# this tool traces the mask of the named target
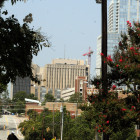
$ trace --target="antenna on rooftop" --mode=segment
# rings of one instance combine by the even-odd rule
[[[64,60],[65,58],[65,44],[64,46]]]

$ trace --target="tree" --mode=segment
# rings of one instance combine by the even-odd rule
[[[136,130],[135,131],[135,126],[132,126],[134,127],[124,129],[119,131],[116,133],[112,133],[110,137],[110,140],[133,140],[137,139]]]
[[[0,116],[1,118],[2,110],[2,104],[0,99]]]
[[[5,17],[0,16],[0,45],[1,43],[0,52],[0,91],[4,91],[4,86],[8,84],[9,82],[13,82],[16,80],[16,76],[18,76],[22,78],[26,77],[30,77],[32,81],[39,82],[36,76],[32,74],[32,69],[31,65],[33,56],[34,54],[36,56],[41,49],[45,46],[45,47],[49,47],[49,43],[46,37],[41,34],[40,32],[36,31],[32,28],[32,30],[29,26],[29,24],[32,20],[32,14],[30,14],[25,17],[24,22],[21,26],[18,20],[13,15],[8,18],[3,18]],[[0,10],[3,16],[4,16],[8,14],[7,10],[5,11]],[[0,1],[0,6],[3,6],[5,0]],[[18,0],[11,0],[12,4],[13,4]]]
[[[88,106],[84,105],[86,106],[81,106],[84,111],[83,110],[82,114],[75,119],[73,119],[71,125],[72,125],[69,131],[69,140],[71,137],[71,140],[75,140],[77,139],[84,140],[82,139],[87,140],[92,140],[95,136],[95,129],[94,129],[96,124],[95,122],[94,115],[94,111],[92,107]]]
[[[1,103],[1,105],[4,107],[2,108],[6,107],[7,109],[7,103],[11,103],[11,99],[9,97],[9,93],[7,89],[5,92],[4,90],[1,94],[1,99],[0,97]]]
[[[12,99],[11,104],[9,107],[9,111],[13,113],[18,113],[18,114],[26,112],[25,111],[25,98],[34,99],[35,99],[37,98],[33,95],[35,94],[27,94],[27,93],[23,91],[19,91],[21,92],[17,92],[13,97],[13,101]]]
[[[32,93],[28,95],[27,98],[35,100],[39,99],[36,97],[34,97],[36,96]]]
[[[13,98],[13,102],[21,101],[25,102],[25,98],[27,98],[28,94],[24,91],[20,91],[18,92],[15,94],[14,94]]]
[[[1,0],[0,3],[0,7],[3,7],[4,6],[4,2],[8,0]],[[24,0],[11,0],[12,5],[16,3],[16,1],[26,1]]]
[[[48,102],[54,102],[55,100],[54,96],[50,94],[46,94],[45,97],[44,101],[45,103]]]
[[[32,118],[34,120],[37,118],[35,117],[39,114],[37,112],[31,109],[27,111],[27,114],[29,117],[30,120]]]
[[[10,112],[21,114],[21,113],[25,113],[25,103],[22,101],[17,101],[15,105],[13,110]]]
[[[1,94],[6,91],[7,87],[8,86],[1,83],[0,84],[0,94]]]
[[[139,113],[140,107],[139,101],[140,99],[140,93],[139,89],[140,83],[140,50],[139,52],[140,46],[140,23],[135,23],[134,21],[134,25],[133,28],[131,24],[128,20],[127,22],[128,28],[128,33],[126,34],[122,34],[121,36],[121,40],[118,45],[117,47],[116,45],[114,52],[113,57],[109,56],[105,59],[104,54],[101,53],[102,58],[103,56],[104,62],[108,64],[109,70],[107,77],[108,83],[108,91],[107,93],[103,93],[104,88],[103,90],[101,87],[102,83],[101,79],[95,78],[92,83],[97,86],[95,87],[100,89],[100,91],[98,95],[93,95],[89,97],[89,101],[90,101],[95,111],[96,128],[99,133],[102,132],[106,133],[108,136],[113,137],[111,133],[118,135],[118,133],[121,137],[121,134],[130,128],[134,131],[134,126],[138,123],[140,116],[140,111]],[[127,91],[123,91],[123,94],[125,94],[128,96],[125,98],[119,98],[117,94],[117,92],[115,92],[116,87],[123,86],[121,85],[125,85],[128,89]],[[125,139],[133,139],[135,136],[131,138],[129,137],[131,136],[126,135]],[[128,93],[132,93],[129,96]],[[124,138],[123,136],[122,139]]]
[[[37,98],[33,95],[35,94],[31,94],[24,92],[26,91],[21,91],[17,92],[16,94],[14,94],[13,98],[13,102],[22,101],[26,102],[25,101],[25,98],[34,99],[35,99]]]
[[[81,103],[84,101],[82,101],[82,97],[81,93],[78,92],[72,95],[71,96],[69,100],[69,102],[71,102],[78,103],[76,102]]]
[[[2,99],[5,100],[9,99],[9,93],[7,89],[6,91],[4,91],[1,95]]]
[[[28,120],[21,123],[20,123],[19,127],[21,131],[21,133],[25,136],[25,140],[31,139],[35,139],[40,140],[42,139],[42,135],[46,140],[51,140],[53,137],[53,125],[54,127],[54,135],[57,139],[60,138],[60,125],[61,125],[60,121],[61,117],[61,113],[58,111],[57,110],[54,114],[54,125],[53,122],[53,113],[47,109],[45,108],[43,112],[41,114],[37,114],[33,111],[31,111],[31,110],[27,113],[31,115],[32,113],[32,117]],[[71,119],[70,114],[66,109],[65,106],[63,111],[64,113],[64,133],[63,138],[66,140],[71,140],[71,137],[69,137],[70,127],[72,123]],[[33,114],[35,113],[35,117],[33,117]]]

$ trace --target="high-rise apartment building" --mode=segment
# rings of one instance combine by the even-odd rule
[[[112,55],[115,46],[118,46],[118,41],[119,43],[121,33],[123,33],[127,31],[127,25],[126,21],[130,21],[131,23],[139,21],[140,17],[140,1],[138,0],[111,0],[108,9],[109,7],[108,14],[108,40],[107,44],[108,48],[108,52],[107,50],[108,55]],[[101,55],[100,57],[101,49],[101,37],[100,35],[97,39],[97,49],[96,66],[96,74],[97,76],[101,76]]]
[[[138,0],[111,0],[109,5],[108,20],[108,31],[111,32],[116,32],[120,33],[122,32],[126,32],[127,27],[126,25],[126,21],[130,21],[131,22],[136,21],[134,22],[139,21],[140,17],[140,1]]]

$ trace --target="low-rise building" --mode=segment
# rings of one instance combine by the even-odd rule
[[[53,111],[53,110],[56,111],[60,111],[60,107],[63,106],[63,107],[65,106],[67,111],[69,111],[72,118],[74,118],[79,115],[81,115],[82,110],[80,109],[78,109],[78,104],[76,103],[60,102],[48,102],[43,106],[41,106],[38,102],[34,101],[36,102],[31,101],[31,103],[29,100],[27,103],[26,101],[25,113],[26,117],[27,115],[28,110],[32,110],[31,109],[36,111],[36,112],[40,113],[45,109],[43,108],[48,108],[48,110]]]
[[[83,101],[86,101],[87,99],[87,88],[88,84],[87,80],[87,76],[77,76],[75,80],[75,93],[80,93],[83,99]]]
[[[68,88],[61,91],[61,97],[64,101],[68,101],[71,96],[71,95],[75,94],[75,88]]]

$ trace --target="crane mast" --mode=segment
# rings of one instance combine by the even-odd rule
[[[93,52],[89,46],[89,51],[86,53],[82,55],[84,56],[88,56],[88,61],[89,69],[88,80],[88,84],[89,86],[90,78],[90,74],[91,62],[91,56],[93,53]]]

